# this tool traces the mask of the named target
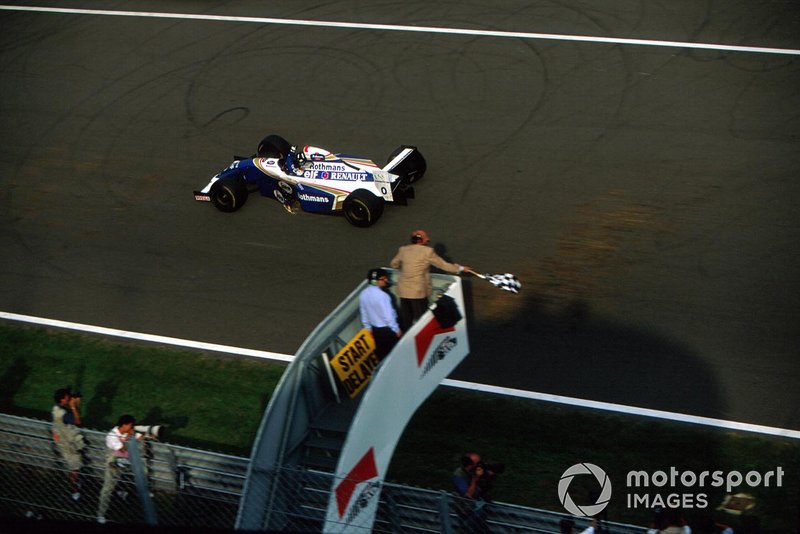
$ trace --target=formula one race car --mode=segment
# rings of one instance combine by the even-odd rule
[[[202,190],[193,192],[196,200],[210,202],[223,212],[233,212],[242,207],[251,192],[258,191],[261,195],[273,198],[281,203],[289,212],[294,213],[298,208],[308,212],[332,213],[341,211],[351,224],[361,227],[372,226],[382,214],[385,203],[407,204],[407,199],[414,197],[413,183],[422,178],[426,170],[426,161],[415,146],[399,146],[388,158],[387,163],[382,169],[371,160],[342,154],[335,154],[321,148],[306,146],[299,149],[278,135],[268,135],[258,145],[257,154],[249,158],[235,156],[232,164],[214,176]]]

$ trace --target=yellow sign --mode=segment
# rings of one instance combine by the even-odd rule
[[[354,398],[367,384],[379,362],[375,352],[376,344],[370,331],[362,328],[330,361],[332,367],[335,371],[341,384],[350,397]]]

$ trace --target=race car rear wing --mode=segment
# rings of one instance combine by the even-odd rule
[[[394,174],[399,174],[398,172],[392,172],[396,169],[400,166],[402,162],[412,154],[418,148],[411,146],[407,146],[403,145],[401,150],[382,170],[390,172]]]

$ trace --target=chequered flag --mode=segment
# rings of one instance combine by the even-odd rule
[[[522,285],[516,276],[510,273],[494,275],[488,274],[483,275],[484,278],[495,286],[503,290],[515,293],[519,293],[521,289]]]

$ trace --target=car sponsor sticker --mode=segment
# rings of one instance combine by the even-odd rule
[[[347,166],[341,163],[319,163],[315,162],[306,167],[311,170],[328,171],[345,171],[349,168]]]
[[[307,179],[315,179],[341,181],[366,181],[371,177],[370,173],[363,171],[340,171],[318,170],[304,170],[303,177]]]
[[[304,193],[301,193],[297,195],[300,200],[312,202],[329,203],[330,199],[324,196],[312,195]]]

